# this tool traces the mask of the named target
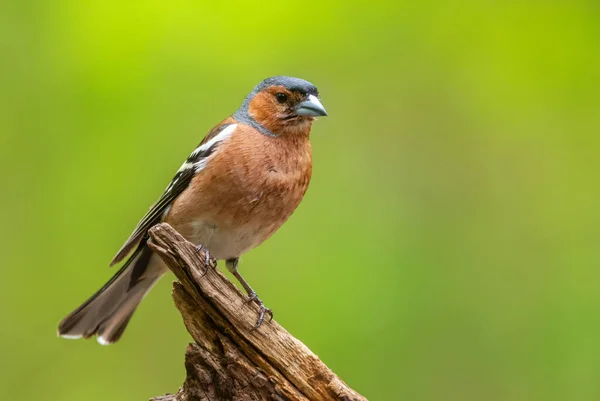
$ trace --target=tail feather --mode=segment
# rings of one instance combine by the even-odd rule
[[[145,295],[165,272],[165,268],[159,258],[153,255],[150,249],[143,242],[126,263],[104,286],[70,314],[61,321],[58,328],[58,335],[67,338],[88,338],[97,334],[100,344],[109,344],[117,341],[123,333],[136,308]]]

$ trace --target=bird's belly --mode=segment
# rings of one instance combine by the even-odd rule
[[[236,258],[262,243],[274,233],[290,216],[299,204],[306,189],[306,185],[300,185],[287,191],[279,190],[273,191],[267,186],[263,186],[261,191],[255,191],[246,193],[238,192],[231,198],[224,196],[217,200],[204,198],[204,202],[197,206],[197,212],[188,214],[196,218],[175,220],[174,228],[190,241],[196,244],[205,246],[214,258],[221,259]]]
[[[221,226],[212,221],[200,220],[196,220],[189,223],[188,227],[184,230],[187,234],[185,238],[197,245],[202,245],[208,249],[212,257],[220,260],[238,257],[242,254],[257,246],[269,237],[282,224],[244,224],[233,227]]]

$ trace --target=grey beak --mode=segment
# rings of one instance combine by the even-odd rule
[[[302,116],[310,116],[314,117],[319,116],[327,116],[327,112],[317,97],[313,95],[309,95],[307,100],[298,104],[295,110],[295,114]]]

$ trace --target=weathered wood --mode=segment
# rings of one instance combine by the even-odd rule
[[[187,377],[182,387],[176,394],[153,398],[152,401],[290,400],[294,401],[319,400],[332,400],[357,401],[366,399],[348,386],[301,342],[292,336],[276,322],[266,320],[258,330],[251,330],[257,318],[258,306],[247,302],[247,297],[216,269],[214,261],[210,261],[210,267],[206,267],[205,253],[198,250],[167,224],[163,223],[150,229],[150,247],[163,259],[179,280],[173,284],[173,296],[175,304],[182,315],[187,330],[196,342],[187,347],[185,362]]]

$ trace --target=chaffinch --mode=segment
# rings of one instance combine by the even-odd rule
[[[111,266],[123,260],[133,251],[119,271],[97,292],[59,323],[58,335],[68,338],[88,338],[96,334],[99,344],[111,344],[120,338],[137,306],[146,294],[168,269],[161,260],[147,245],[149,228],[160,222],[167,222],[188,240],[205,248],[211,257],[226,261],[226,266],[244,287],[250,299],[259,305],[260,311],[255,328],[263,322],[265,313],[273,315],[238,271],[238,262],[241,255],[257,246],[267,239],[289,218],[301,201],[308,187],[312,170],[311,148],[309,134],[315,117],[328,115],[318,98],[317,88],[306,80],[290,77],[279,76],[266,79],[257,85],[234,114],[215,126],[183,163],[162,195],[141,220],[131,235],[111,262]]]

